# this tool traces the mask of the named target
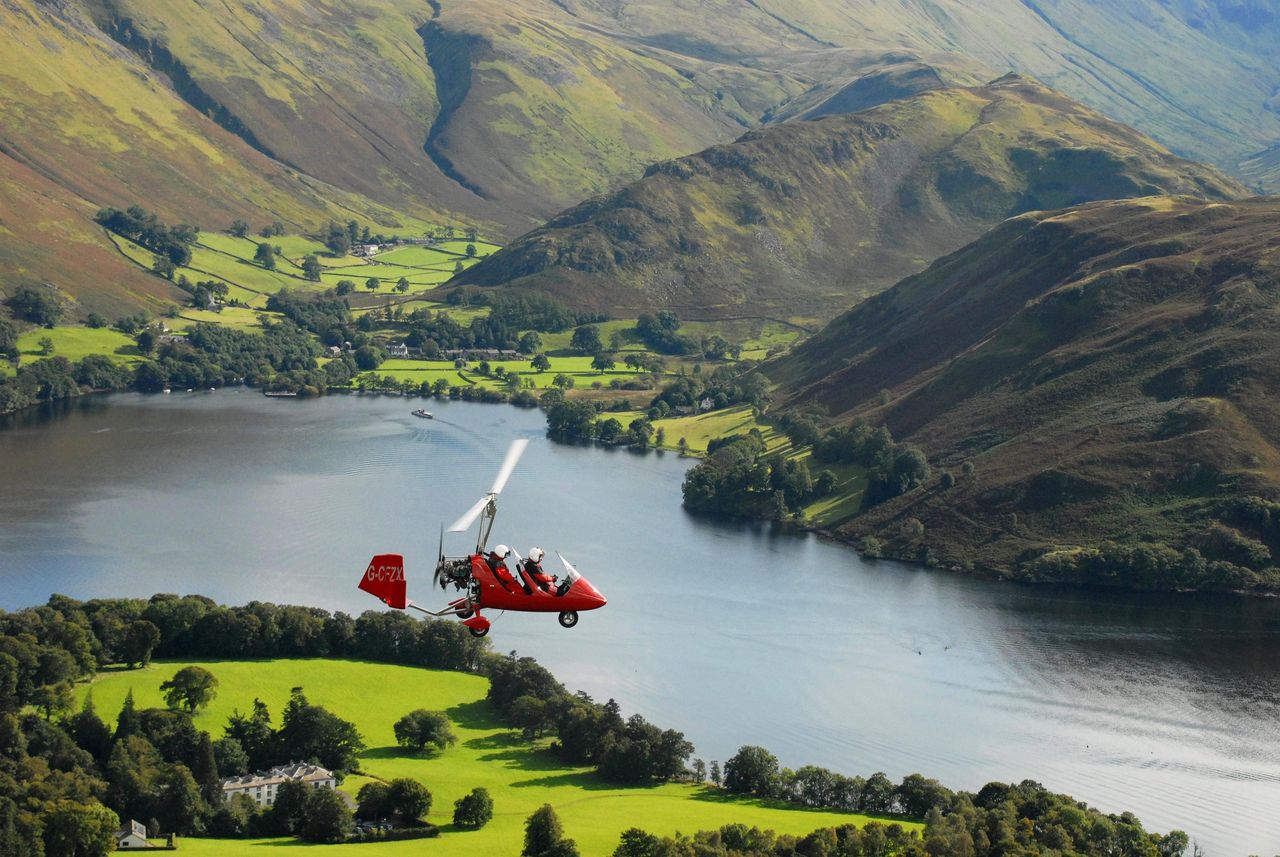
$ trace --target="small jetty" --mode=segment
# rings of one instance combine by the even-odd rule
[[[413,416],[426,419],[434,419],[433,414],[432,414],[424,409],[417,409],[411,412]]]
[[[267,397],[297,397],[299,393],[291,391],[267,391],[263,393]]]

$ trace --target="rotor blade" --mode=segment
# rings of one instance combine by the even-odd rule
[[[444,529],[442,523],[440,533],[440,538],[437,563],[433,578],[432,587],[433,589],[441,585],[441,579],[442,567],[444,559],[443,548],[443,539]]]
[[[488,503],[490,498],[487,495],[478,501],[469,509],[463,515],[447,528],[449,532],[460,532],[467,529],[476,519]]]
[[[518,461],[525,450],[529,442],[527,438],[520,438],[513,441],[509,448],[496,478],[489,494],[497,495],[501,492],[512,473]]]

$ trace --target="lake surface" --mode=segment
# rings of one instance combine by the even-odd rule
[[[679,489],[687,461],[664,455],[552,444],[544,438],[542,414],[503,406],[432,402],[433,422],[410,417],[411,399],[356,397],[274,401],[247,391],[96,398],[70,404],[56,416],[15,419],[0,435],[0,608],[42,604],[53,591],[79,597],[199,592],[231,604],[256,599],[308,604],[355,613],[379,606],[354,587],[372,553],[405,553],[412,597],[431,604],[429,581],[441,522],[450,522],[485,491],[511,438],[533,439],[501,502],[494,542],[561,550],[611,601],[566,631],[550,615],[494,615],[493,648],[535,656],[567,684],[686,733],[703,759],[724,761],[743,743],[767,745],[790,767],[812,762],[852,774],[920,772],[972,791],[988,781],[1034,779],[1109,811],[1134,810],[1149,829],[1185,828],[1212,856],[1280,853],[1280,604],[1270,600],[1099,592],[999,584],[860,558],[819,538],[694,519],[681,510]],[[446,546],[452,554],[466,551],[469,539],[454,535]]]

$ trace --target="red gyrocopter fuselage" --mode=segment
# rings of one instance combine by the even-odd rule
[[[481,614],[482,609],[522,612],[558,613],[561,626],[570,628],[577,624],[579,612],[601,608],[607,603],[605,597],[580,574],[564,557],[557,554],[566,572],[562,577],[536,579],[526,572],[517,554],[514,566],[496,562],[492,566],[484,549],[496,515],[496,500],[527,444],[526,439],[512,442],[492,489],[449,528],[449,532],[460,532],[479,519],[480,527],[475,552],[463,557],[445,557],[443,553],[443,530],[434,579],[444,590],[451,586],[464,594],[439,611],[430,611],[408,600],[403,555],[384,554],[373,557],[358,587],[396,609],[415,609],[432,616],[458,616],[474,636],[484,636],[490,629],[490,621]]]
[[[450,602],[443,611],[428,611],[408,600],[403,557],[397,553],[374,556],[358,586],[394,609],[415,609],[432,616],[458,616],[474,636],[483,636],[489,632],[490,621],[480,613],[484,609],[522,612],[558,613],[560,624],[567,628],[577,625],[578,613],[603,607],[608,601],[600,592],[565,561],[566,574],[548,586],[545,591],[517,566],[515,572],[503,565],[495,571],[484,556],[474,554],[464,558],[443,559],[452,574],[443,580],[467,591],[465,595]],[[464,577],[457,574],[459,565],[469,566],[469,574]]]

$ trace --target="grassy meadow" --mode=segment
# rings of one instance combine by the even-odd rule
[[[442,827],[442,836],[435,840],[332,846],[338,855],[464,855],[517,853],[526,817],[545,802],[554,805],[564,824],[566,835],[575,839],[586,856],[611,854],[623,830],[636,825],[657,834],[687,833],[737,822],[799,835],[820,827],[867,821],[867,816],[806,810],[761,801],[732,798],[711,787],[683,783],[627,788],[602,783],[588,769],[565,767],[542,746],[528,743],[502,725],[484,699],[488,680],[474,675],[346,660],[307,659],[293,660],[198,662],[220,680],[215,700],[196,716],[196,725],[217,737],[233,710],[249,711],[256,696],[268,705],[276,725],[292,687],[302,686],[310,700],[355,723],[368,747],[361,757],[362,776],[351,776],[341,787],[352,795],[369,778],[411,777],[425,783],[434,797],[428,820]],[[148,669],[102,673],[94,683],[79,690],[82,697],[89,693],[103,719],[113,720],[130,688],[139,707],[163,706],[159,685],[188,662],[153,663]],[[445,751],[425,756],[404,751],[395,744],[391,724],[416,707],[447,712],[459,742]],[[199,855],[254,855],[282,848],[322,849],[285,839],[231,840],[182,839],[181,852]],[[495,818],[481,831],[456,830],[451,823],[453,802],[477,786],[488,788],[495,802]]]

